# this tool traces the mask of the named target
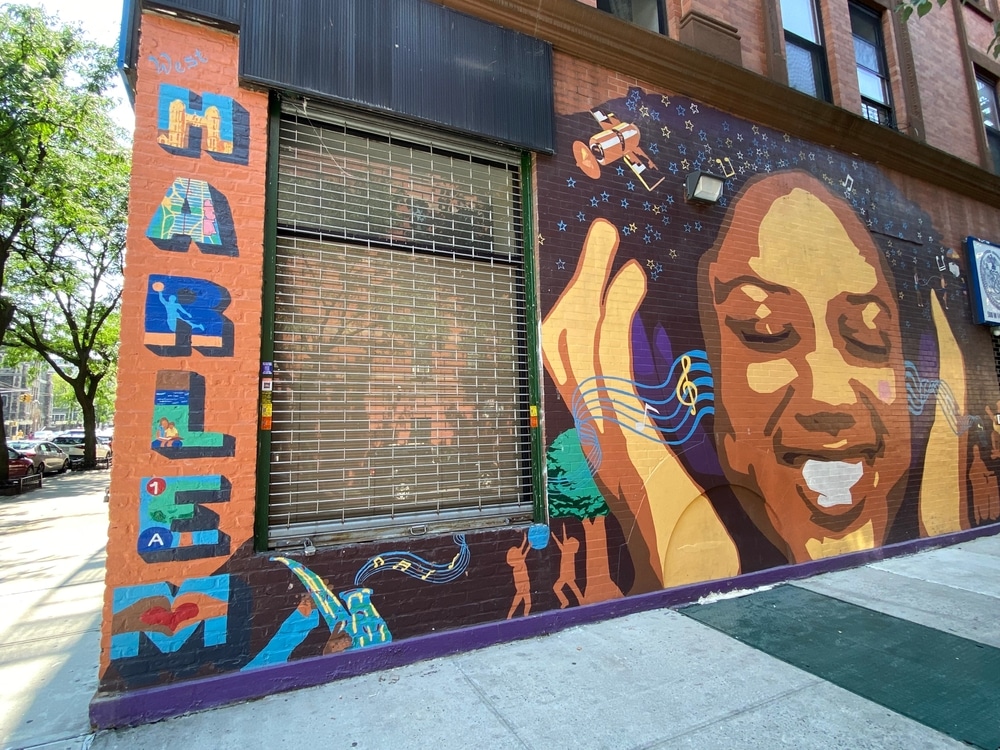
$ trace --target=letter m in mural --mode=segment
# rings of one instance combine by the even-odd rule
[[[245,165],[248,161],[249,145],[249,116],[247,110],[230,97],[212,93],[199,94],[184,88],[162,83],[159,90],[158,117],[158,143],[169,153],[198,159],[203,148],[214,160]]]

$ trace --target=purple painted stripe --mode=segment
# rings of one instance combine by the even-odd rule
[[[884,559],[956,544],[1000,532],[1000,523],[931,538],[915,540],[792,566],[779,567],[722,580],[669,589],[570,609],[549,611],[527,617],[479,625],[448,632],[434,633],[361,650],[302,660],[246,672],[237,672],[120,694],[96,695],[90,705],[91,724],[98,729],[132,726],[266,696],[275,693],[318,685],[336,680],[491,646],[505,642],[548,634],[567,628],[644,611],[687,604],[709,594],[752,588],[849,568]]]

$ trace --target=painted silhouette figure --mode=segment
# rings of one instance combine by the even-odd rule
[[[584,603],[584,597],[576,582],[576,555],[579,550],[580,544],[576,538],[567,535],[564,523],[562,531],[562,540],[553,532],[552,537],[560,552],[560,568],[559,577],[552,588],[560,603],[560,609],[568,606],[570,602],[562,589],[567,588],[576,596],[578,603]]]
[[[161,289],[158,293],[159,300],[164,307],[166,312],[168,329],[173,332],[176,332],[177,322],[181,320],[186,323],[194,330],[204,330],[204,325],[193,322],[193,317],[177,300],[176,294],[165,298]]]
[[[515,588],[515,595],[507,619],[512,619],[519,605],[523,604],[523,615],[527,617],[531,608],[531,597],[530,582],[526,560],[530,547],[526,532],[522,544],[518,547],[512,547],[507,551],[506,559],[512,570]]]

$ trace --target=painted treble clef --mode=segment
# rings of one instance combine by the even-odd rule
[[[675,392],[676,397],[680,404],[689,407],[691,416],[696,413],[696,403],[698,395],[698,389],[694,382],[689,378],[692,363],[690,357],[686,355],[681,358],[681,363],[682,371]]]

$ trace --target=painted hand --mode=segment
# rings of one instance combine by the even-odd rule
[[[632,373],[631,323],[646,294],[646,275],[637,261],[631,259],[611,279],[611,273],[619,243],[617,228],[600,218],[589,229],[575,274],[542,325],[542,350],[545,366],[577,421],[590,426],[591,434],[581,435],[598,486],[623,529],[636,570],[634,591],[737,574],[738,562],[734,546],[711,505],[656,430],[637,391]]]

